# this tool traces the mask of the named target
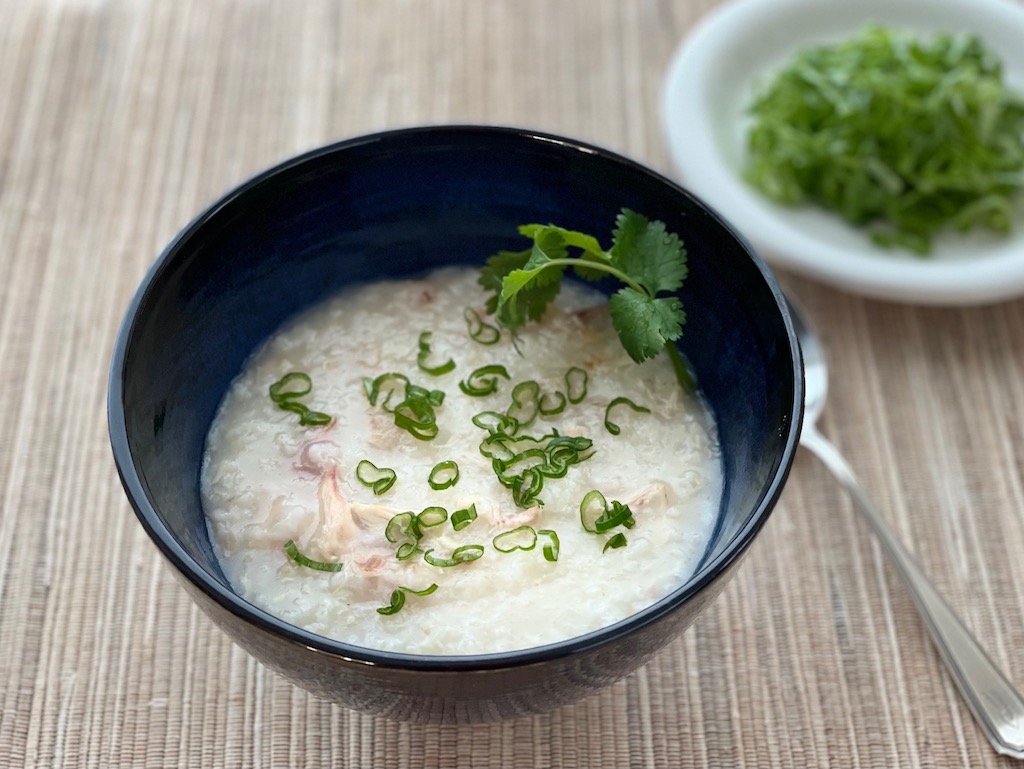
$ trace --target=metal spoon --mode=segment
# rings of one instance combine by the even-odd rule
[[[800,443],[816,455],[842,484],[862,511],[912,596],[930,634],[957,686],[997,753],[1024,760],[1024,699],[992,661],[924,574],[859,485],[849,465],[834,446],[821,434],[816,425],[826,400],[828,375],[823,349],[813,331],[809,328],[792,300],[787,300],[802,350],[805,370],[805,414]]]

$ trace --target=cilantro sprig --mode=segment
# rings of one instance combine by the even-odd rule
[[[674,342],[682,336],[686,315],[681,302],[675,294],[687,277],[686,249],[678,235],[667,231],[665,224],[624,208],[616,218],[612,246],[606,252],[595,237],[554,225],[529,224],[519,227],[519,232],[533,241],[532,247],[521,251],[502,251],[489,258],[479,277],[480,286],[493,292],[486,308],[501,325],[514,333],[529,321],[538,321],[558,294],[565,271],[570,268],[581,278],[594,281],[610,275],[625,284],[609,300],[611,320],[624,348],[633,360],[640,363],[666,350],[672,362],[679,384],[687,391],[694,391],[694,381]]]

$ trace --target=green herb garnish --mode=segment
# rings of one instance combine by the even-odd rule
[[[459,382],[460,390],[467,395],[478,397],[486,396],[497,391],[498,387],[498,377],[508,380],[510,376],[504,366],[496,364],[482,366],[470,373],[466,379]]]
[[[506,412],[506,416],[516,421],[519,426],[526,427],[532,423],[540,412],[540,391],[539,384],[532,379],[516,384],[512,391],[511,398],[512,402]]]
[[[301,553],[293,540],[289,539],[283,546],[286,553],[293,561],[299,565],[316,570],[327,572],[337,572],[342,570],[344,564],[335,562],[325,562],[312,559]]]
[[[624,405],[628,406],[638,413],[650,413],[650,409],[636,404],[629,399],[624,397],[615,397],[608,405],[605,412],[604,425],[611,435],[619,435],[622,429],[616,424],[610,421],[610,413],[615,406]]]
[[[562,436],[556,431],[539,438],[527,435],[511,435],[501,432],[490,432],[480,444],[480,453],[491,460],[493,469],[500,483],[512,491],[513,500],[517,506],[525,508],[541,503],[539,496],[546,478],[563,478],[571,466],[581,463],[593,455],[591,439],[584,437]]]
[[[408,560],[418,549],[419,543],[423,535],[417,515],[410,511],[395,514],[388,522],[385,528],[385,538],[391,543],[400,545],[396,551],[396,557],[400,560]]]
[[[680,300],[675,294],[687,276],[686,251],[678,236],[667,231],[663,222],[653,221],[628,209],[623,209],[616,219],[612,247],[606,252],[594,237],[553,225],[522,225],[518,232],[533,240],[533,248],[517,252],[502,251],[489,258],[478,280],[482,287],[494,293],[488,302],[488,311],[494,314],[499,324],[515,332],[530,320],[539,320],[560,289],[561,278],[568,267],[581,277],[590,280],[611,276],[625,284],[609,301],[612,323],[630,357],[640,363],[667,349],[681,387],[690,392],[696,387],[674,342],[681,337],[685,314]]]
[[[455,548],[449,558],[440,558],[432,556],[433,550],[429,550],[424,553],[424,559],[428,564],[439,567],[450,567],[476,560],[483,556],[485,548],[481,545],[477,544],[470,544]]]
[[[393,468],[377,468],[370,460],[363,459],[357,464],[355,474],[358,481],[372,489],[375,495],[381,495],[390,489],[396,481],[397,476]]]
[[[619,532],[609,538],[602,549],[602,553],[606,552],[610,549],[618,549],[627,546],[627,538],[623,533]]]
[[[574,366],[565,373],[566,391],[566,396],[569,402],[574,405],[579,403],[587,396],[588,378],[588,373],[584,369]]]
[[[549,541],[543,544],[543,554],[546,561],[553,562],[557,562],[560,549],[560,542],[557,534],[552,530],[537,530],[538,537],[547,537]]]
[[[493,411],[485,411],[474,415],[471,419],[474,425],[482,429],[487,430],[490,434],[502,433],[509,435],[514,435],[517,431],[519,427],[518,421],[505,414],[498,413]]]
[[[418,514],[408,511],[402,512],[395,515],[389,520],[385,527],[385,537],[389,543],[400,545],[396,551],[396,559],[401,560],[407,560],[420,550],[420,543],[424,536],[424,529],[439,526],[448,520],[448,513],[445,508],[438,506],[428,506]]]
[[[635,522],[629,507],[618,501],[613,500],[610,505],[600,491],[592,490],[585,495],[580,506],[581,523],[584,529],[591,533],[604,533],[618,525],[624,525],[631,529]]]
[[[429,506],[419,513],[416,517],[417,524],[421,528],[428,528],[440,525],[448,520],[448,514],[445,508],[438,506]]]
[[[541,397],[538,403],[538,410],[541,416],[551,416],[559,414],[565,410],[567,402],[566,396],[561,391],[555,391],[553,394],[549,393],[544,393]]]
[[[475,502],[467,508],[456,510],[451,514],[450,519],[452,526],[455,531],[459,531],[471,524],[478,516],[475,505]]]
[[[433,376],[439,376],[449,372],[455,369],[456,365],[454,360],[450,358],[443,363],[433,366],[428,366],[427,361],[431,354],[431,349],[430,340],[433,332],[425,331],[420,334],[418,345],[419,350],[417,360],[418,367],[426,373]]]
[[[635,526],[636,522],[629,507],[621,502],[614,500],[609,504],[604,496],[600,491],[592,490],[585,495],[580,506],[580,517],[583,528],[588,532],[596,534],[602,534],[620,526],[630,529]],[[627,542],[624,533],[618,532],[609,538],[601,552],[605,552],[610,548],[617,548],[626,546]]]
[[[272,401],[282,409],[300,415],[299,424],[303,426],[322,426],[330,423],[333,417],[323,412],[312,410],[297,400],[309,394],[312,389],[311,379],[305,372],[290,372],[274,383],[269,386],[269,395]]]
[[[435,583],[426,588],[418,591],[404,586],[400,586],[392,592],[390,599],[390,605],[385,607],[377,608],[378,613],[386,616],[395,614],[403,608],[405,601],[405,594],[410,594],[418,596],[426,596],[431,594],[438,589],[438,585]]]
[[[428,477],[428,483],[431,488],[435,490],[441,490],[449,488],[457,483],[459,479],[459,469],[457,463],[453,460],[446,460],[439,463],[433,467]]]
[[[482,320],[479,314],[473,309],[467,307],[464,311],[464,318],[467,323],[467,329],[470,336],[473,340],[481,344],[490,345],[494,344],[500,340],[500,332],[498,328]]]
[[[750,109],[755,122],[748,138],[749,158],[744,176],[774,201],[787,205],[816,204],[837,212],[851,224],[868,227],[873,241],[884,246],[901,246],[923,255],[929,253],[934,235],[949,225],[963,232],[977,226],[1008,232],[1024,186],[1024,98],[1004,86],[1001,62],[976,36],[939,34],[927,39],[873,24],[842,44],[805,47],[757,94]]]
[[[415,438],[426,441],[435,438],[439,431],[436,421],[436,414],[434,410],[434,405],[428,398],[420,397],[413,398],[409,397],[397,406],[394,413],[394,419],[395,425],[407,431]]]
[[[517,550],[532,551],[537,544],[537,533],[531,526],[523,525],[501,533],[493,537],[492,544],[495,550],[502,553],[509,553]]]
[[[368,377],[363,378],[364,389],[371,405],[375,406],[379,403],[382,409],[393,415],[395,425],[407,431],[415,438],[426,441],[435,438],[439,431],[436,421],[435,409],[443,404],[445,394],[441,391],[428,389],[413,383],[405,375],[395,372],[389,372],[372,379]],[[402,393],[402,400],[391,409],[390,402],[400,389]]]
[[[389,413],[394,413],[395,408],[390,406],[391,399],[397,393],[404,393],[405,389],[410,383],[409,378],[398,372],[389,372],[372,379],[368,377],[363,378],[364,390],[371,405],[377,406],[380,401],[381,408]]]
[[[311,378],[305,372],[290,372],[274,383],[269,388],[270,399],[276,403],[305,396],[311,392],[312,387]]]

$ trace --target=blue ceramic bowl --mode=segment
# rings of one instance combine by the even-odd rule
[[[315,150],[260,174],[211,205],[173,240],[144,279],[118,332],[109,385],[108,415],[111,443],[123,486],[139,519],[192,598],[234,641],[269,667],[316,695],[358,710],[404,720],[461,722],[498,719],[553,709],[628,675],[695,620],[722,588],[775,505],[793,460],[802,417],[802,365],[783,297],[770,272],[738,232],[685,190],[628,159],[572,140],[520,130],[479,127],[430,127],[376,134]],[[211,548],[199,494],[199,474],[206,433],[221,398],[252,350],[291,315],[353,282],[416,275],[446,263],[479,265],[488,254],[520,245],[516,227],[522,222],[551,221],[579,230],[602,233],[624,205],[662,221],[685,240],[690,274],[680,295],[689,316],[680,346],[692,364],[718,423],[726,483],[717,528],[698,573],[675,592],[630,618],[584,636],[524,651],[474,656],[421,656],[382,652],[333,641],[291,625],[239,598],[225,578]]]

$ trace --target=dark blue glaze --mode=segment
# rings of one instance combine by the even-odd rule
[[[690,624],[718,592],[776,503],[793,458],[802,416],[802,373],[797,344],[780,291],[768,269],[731,226],[680,187],[627,159],[577,142],[521,130],[477,127],[432,127],[391,132],[347,141],[308,153],[261,174],[225,196],[184,229],[166,249],[142,283],[119,332],[110,377],[107,414],[114,457],[127,494],[139,518],[192,597],[239,645],[300,686],[347,707],[409,720],[478,721],[548,710],[626,676]],[[251,351],[288,317],[351,282],[414,275],[443,264],[478,264],[501,248],[522,248],[516,225],[527,222],[551,222],[595,234],[608,233],[622,206],[661,220],[686,241],[690,274],[680,294],[689,318],[679,345],[692,364],[718,422],[727,482],[718,526],[699,573],[688,584],[650,608],[618,624],[580,638],[517,653],[455,657],[432,657],[379,652],[332,641],[286,624],[235,596],[213,556],[201,508],[198,481],[205,436],[221,397]]]

